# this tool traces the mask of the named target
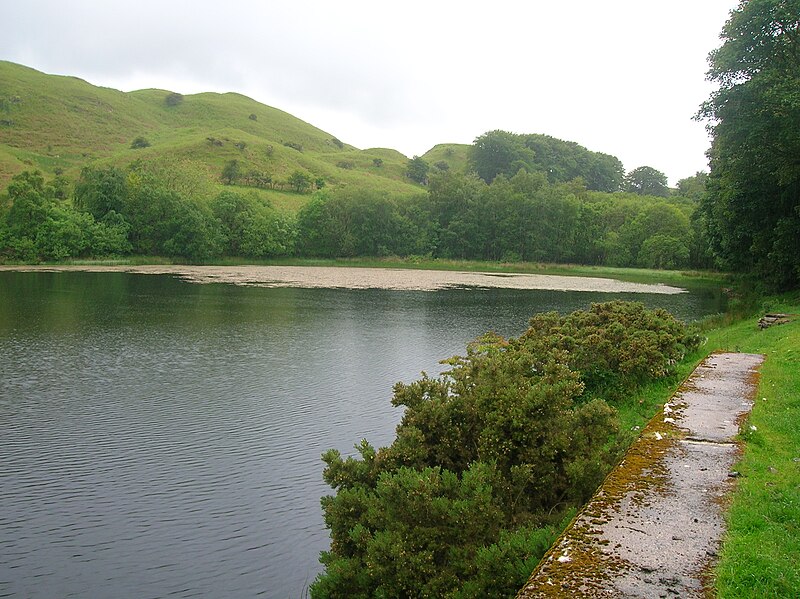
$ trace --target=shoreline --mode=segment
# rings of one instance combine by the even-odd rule
[[[174,276],[188,282],[201,284],[216,283],[264,287],[333,288],[432,291],[463,287],[619,293],[672,294],[686,293],[685,289],[662,284],[650,284],[626,282],[612,278],[521,273],[476,272],[442,270],[421,270],[393,268],[322,266],[222,266],[161,265],[0,265],[0,271],[33,272],[119,272],[124,273]]]

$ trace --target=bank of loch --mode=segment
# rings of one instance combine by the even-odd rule
[[[757,371],[764,357],[756,354],[720,353],[708,357],[655,416],[597,492],[547,554],[517,597],[521,599],[556,597],[704,597],[709,574],[719,552],[725,527],[723,512],[734,480],[733,466],[741,451],[736,436],[752,405],[757,385]]]

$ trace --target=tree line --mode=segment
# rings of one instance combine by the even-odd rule
[[[722,30],[722,45],[710,55],[708,79],[719,86],[700,110],[698,117],[707,121],[712,135],[712,145],[708,153],[711,167],[707,189],[699,212],[713,253],[719,265],[727,269],[751,273],[774,288],[787,289],[800,287],[800,33],[800,0],[752,0],[741,2]]]
[[[419,255],[441,258],[504,261],[577,262],[587,264],[665,268],[702,267],[710,264],[697,223],[693,218],[696,201],[686,194],[668,199],[620,192],[615,194],[589,191],[580,180],[562,184],[550,184],[544,175],[521,170],[511,178],[498,174],[489,185],[473,173],[436,172],[431,175],[426,193],[417,197],[395,198],[355,191],[333,191],[316,195],[298,216],[298,252],[303,255],[326,257],[357,256]]]
[[[343,257],[414,256],[479,260],[563,262],[668,268],[710,265],[694,215],[696,201],[688,194],[670,198],[590,191],[580,179],[552,185],[543,173],[529,173],[522,169],[510,178],[500,173],[488,184],[475,174],[438,171],[429,176],[427,189],[412,197],[368,191],[326,188],[315,192],[296,216],[282,212],[253,192],[232,187],[217,193],[196,166],[136,162],[126,170],[115,167],[85,168],[74,186],[59,176],[49,182],[39,173],[24,172],[13,179],[0,206],[0,256],[9,261],[55,261],[78,257],[118,255],[164,255],[197,262],[228,256],[263,258],[287,256]]]

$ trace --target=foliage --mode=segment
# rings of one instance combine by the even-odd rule
[[[137,136],[131,143],[131,149],[140,149],[150,147],[150,142],[146,138],[141,136]]]
[[[356,191],[338,190],[334,192],[317,192],[311,201],[298,214],[298,249],[301,255],[328,257],[351,256],[372,256],[426,254],[430,248],[426,243],[426,213],[421,211],[418,202],[412,199],[403,200]]]
[[[692,176],[678,180],[676,193],[677,195],[689,198],[697,202],[701,201],[705,194],[708,177],[708,173],[701,171]]]
[[[240,178],[240,168],[238,160],[233,159],[226,162],[226,163],[222,171],[222,180],[228,185],[232,185]]]
[[[614,400],[653,379],[667,376],[686,353],[697,348],[701,339],[695,334],[687,331],[684,325],[663,309],[649,310],[640,303],[614,301],[600,304],[593,304],[589,310],[575,312],[563,317],[554,312],[536,315],[531,319],[529,329],[520,337],[527,342],[539,344],[546,338],[551,346],[568,352],[567,364],[573,369],[580,372],[588,394]]]
[[[681,268],[689,265],[689,248],[698,247],[696,254],[702,258],[696,231],[686,214],[693,209],[688,200],[591,193],[575,182],[557,186],[549,185],[544,174],[521,171],[510,179],[500,176],[489,186],[475,175],[447,171],[431,173],[426,197],[409,200],[389,196],[337,190],[310,204],[300,213],[299,254],[332,257],[430,254],[441,258],[522,261],[574,262],[670,268]]]
[[[580,177],[591,190],[614,192],[621,188],[624,173],[622,164],[616,157],[590,151],[576,143],[563,141],[549,136],[533,134],[523,135],[497,130],[485,133],[476,139],[470,151],[470,160],[477,174],[487,183],[491,183],[498,175],[513,176],[521,169],[531,172],[543,173],[551,184],[564,183]]]
[[[297,170],[290,175],[288,179],[288,184],[298,193],[304,193],[310,190],[312,182],[311,176],[307,173]]]
[[[649,166],[642,166],[634,169],[625,176],[625,184],[627,191],[641,195],[649,195],[665,197],[669,194],[669,189],[667,183],[667,177],[661,172]]]
[[[419,156],[415,156],[408,161],[406,172],[407,177],[414,181],[423,185],[426,185],[428,181],[428,173],[430,169],[428,162]]]
[[[211,202],[211,209],[216,219],[222,224],[224,253],[230,256],[243,256],[257,258],[266,258],[291,254],[294,246],[295,230],[291,223],[268,204],[263,203],[255,197],[230,191],[223,191]]]
[[[172,107],[179,105],[184,101],[184,97],[182,94],[173,92],[166,96],[164,101],[167,106]]]
[[[112,210],[109,217],[97,221],[92,213],[75,211],[60,197],[58,180],[46,184],[41,172],[24,171],[13,178],[7,192],[11,204],[0,231],[0,254],[18,260],[30,262],[63,260],[67,258],[80,256],[126,254],[132,249],[127,239],[128,226]]]
[[[344,457],[335,449],[324,453],[324,479],[337,493],[322,500],[325,518],[331,533],[331,549],[320,558],[327,569],[311,587],[312,597],[429,597],[507,596],[519,588],[553,536],[545,527],[569,505],[578,505],[592,493],[617,456],[610,438],[617,430],[615,411],[604,399],[666,374],[673,363],[694,342],[680,323],[663,311],[647,311],[639,304],[613,302],[561,317],[554,313],[536,316],[521,338],[507,340],[489,333],[468,346],[466,354],[445,361],[452,368],[440,377],[396,384],[392,404],[406,409],[394,443],[377,451],[364,440],[357,448],[360,458]]]
[[[708,78],[720,86],[702,106],[699,115],[709,121],[713,139],[709,153],[711,168],[706,195],[702,205],[703,221],[713,252],[722,266],[756,274],[775,287],[790,288],[800,284],[800,161],[796,160],[800,153],[800,50],[800,2],[796,0],[752,0],[743,2],[733,11],[722,32],[722,45],[709,56]]]

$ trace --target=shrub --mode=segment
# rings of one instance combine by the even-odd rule
[[[137,136],[132,142],[130,146],[131,149],[138,149],[150,147],[150,142],[145,138],[141,136]]]
[[[537,315],[531,319],[529,328],[520,339],[532,346],[532,351],[541,351],[547,347],[565,351],[567,364],[580,375],[586,387],[587,393],[613,400],[647,381],[670,374],[676,364],[686,353],[699,345],[699,337],[686,329],[685,325],[663,309],[647,310],[642,303],[616,301],[592,305],[588,311],[577,311],[563,317],[554,312]]]
[[[344,459],[336,449],[323,454],[325,480],[337,493],[321,500],[326,523],[331,533],[331,549],[320,557],[327,570],[311,585],[311,597],[373,596],[506,597],[520,587],[555,535],[554,517],[570,517],[567,507],[581,505],[591,494],[615,461],[616,411],[602,399],[603,391],[626,388],[669,372],[671,364],[696,342],[682,324],[662,310],[647,311],[640,303],[610,302],[562,317],[553,312],[534,316],[529,329],[516,340],[488,333],[468,346],[467,354],[444,361],[452,368],[441,376],[395,385],[392,404],[406,409],[392,445],[376,450],[364,440],[356,448],[361,457]]]
[[[165,97],[165,104],[170,107],[176,106],[180,104],[184,101],[184,97],[182,94],[173,92],[169,94]]]

